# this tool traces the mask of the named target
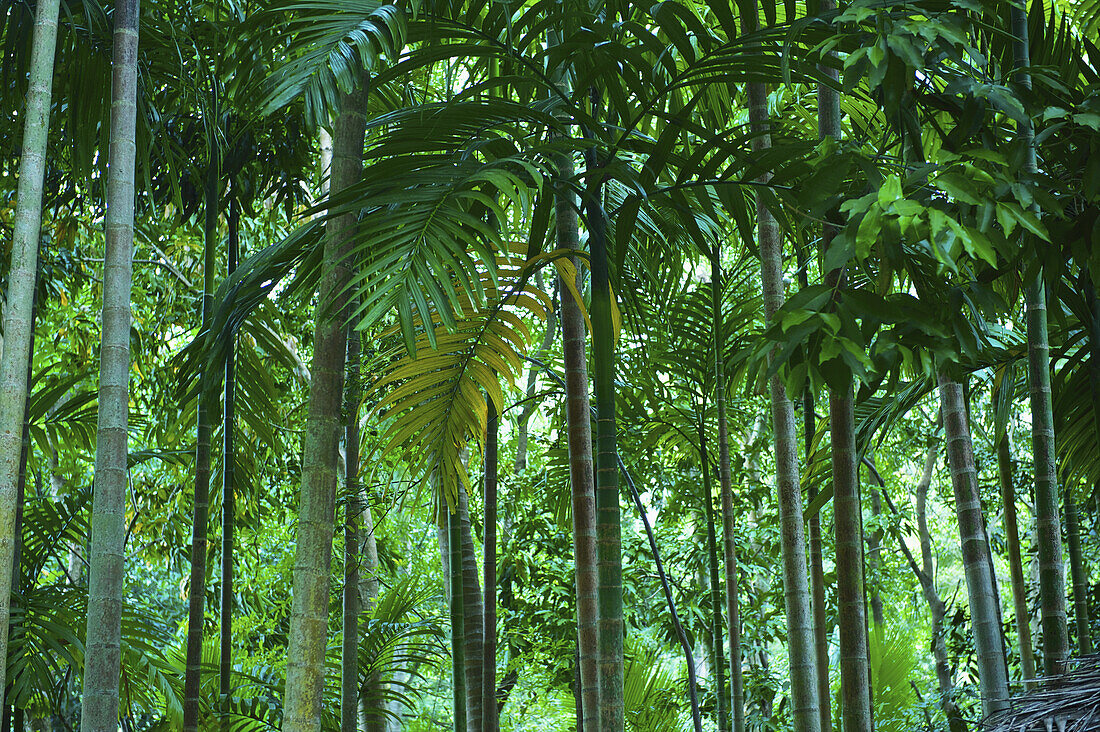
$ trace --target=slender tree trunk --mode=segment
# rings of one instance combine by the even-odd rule
[[[236,433],[235,398],[236,381],[235,374],[236,346],[235,337],[226,363],[223,432],[222,538],[221,554],[220,633],[220,694],[224,704],[228,703],[231,690],[232,652],[232,621],[233,607],[235,526],[236,510],[236,458],[235,439]],[[228,240],[228,276],[232,275],[236,269],[239,253],[239,205],[235,199],[231,199],[230,206]]]
[[[720,732],[728,729],[729,722],[726,703],[725,684],[724,637],[722,626],[722,593],[719,576],[719,563],[716,536],[716,521],[713,503],[713,492],[710,470],[709,454],[703,421],[706,410],[704,405],[700,403],[698,431],[703,488],[704,519],[706,524],[707,538],[708,573],[711,607],[710,622],[712,665],[714,672],[717,724]]]
[[[347,416],[345,428],[345,472],[344,577],[342,597],[341,697],[340,702],[341,732],[358,732],[359,702],[358,635],[361,605],[359,569],[360,559],[360,521],[362,510],[358,478],[360,437],[358,409],[362,391],[360,379],[361,342],[358,329],[348,326],[347,331],[347,374],[345,384],[345,408]]]
[[[319,732],[321,725],[325,646],[327,641],[331,559],[340,425],[346,350],[345,307],[350,270],[345,260],[356,217],[354,213],[333,218],[328,224],[317,309],[308,415],[304,440],[301,496],[294,576],[283,728],[284,732]],[[361,88],[342,97],[333,137],[332,189],[341,191],[360,180],[365,130],[365,91]]]
[[[17,565],[14,558],[18,505],[17,484],[28,389],[28,365],[31,359],[32,319],[41,227],[41,215],[59,7],[59,0],[40,0],[37,6],[32,43],[30,70],[10,264],[8,275],[3,327],[3,352],[0,358],[0,660],[7,658],[11,588],[8,584]],[[2,707],[6,680],[6,666],[0,662],[0,703]]]
[[[483,554],[484,558],[484,631],[482,689],[483,729],[487,732],[497,732],[499,726],[496,710],[496,652],[497,618],[496,609],[497,555],[498,425],[497,408],[491,399],[487,398],[487,420],[484,464],[485,480],[484,490],[485,510],[485,520]]]
[[[995,591],[988,561],[988,544],[983,522],[980,498],[978,493],[972,445],[962,386],[942,371],[939,378],[940,394],[949,463],[955,497],[963,560],[971,612],[972,628],[978,665],[983,714],[988,716],[1008,708],[1008,687],[1004,648],[1001,632],[1000,603]]]
[[[863,545],[861,525],[861,507],[854,439],[853,395],[850,388],[845,392],[830,392],[830,420],[833,469],[838,608],[840,636],[841,715],[845,732],[868,732],[872,729],[868,661],[868,648],[863,579]]]
[[[460,488],[458,498],[458,515],[461,538],[461,567],[463,582],[463,627],[467,724],[468,732],[481,732],[483,725],[483,697],[484,605],[478,576],[478,572],[472,536],[467,494],[464,488]]]
[[[127,439],[130,357],[130,305],[135,189],[138,27],[140,14],[138,0],[119,0],[115,7],[112,70],[112,108],[108,168],[102,327],[98,405],[98,420],[91,537],[88,610],[81,723],[81,732],[114,732],[118,729],[121,629],[121,613],[124,594],[125,499],[127,483]]]
[[[360,551],[359,593],[362,615],[360,630],[365,633],[372,613],[377,605],[379,596],[379,563],[376,538],[375,533],[377,529],[370,506],[360,493],[359,505],[360,513],[359,525],[361,538]],[[387,704],[382,697],[384,686],[380,672],[376,672],[369,675],[360,691],[360,728],[366,732],[386,732],[391,721],[386,714],[379,714],[378,710]],[[391,700],[391,704],[400,705],[399,701]]]
[[[998,442],[998,468],[1001,493],[1004,508],[1005,538],[1009,561],[1014,610],[1021,661],[1021,671],[1026,687],[1035,677],[1035,666],[1030,621],[1030,612],[1027,600],[1027,585],[1024,577],[1016,509],[1016,500],[1009,438],[1006,432]]]
[[[1044,669],[1047,676],[1060,672],[1069,654],[1065,583],[1056,467],[1055,438],[1051,395],[1046,293],[1041,271],[1025,289],[1029,375],[1035,479],[1035,515],[1038,537],[1040,615],[1041,619]],[[1022,70],[1018,77],[1021,84],[1030,89],[1028,33],[1026,10],[1013,4],[1010,8],[1012,24],[1014,60],[1016,68]],[[1034,174],[1037,170],[1033,127],[1028,119],[1018,121],[1018,134],[1025,144],[1027,152],[1024,171]]]
[[[1065,497],[1067,544],[1070,560],[1075,612],[1075,622],[1079,654],[1085,656],[1093,653],[1090,631],[1088,600],[1088,575],[1083,559],[1077,506],[1068,488]]]
[[[209,488],[211,472],[211,447],[213,400],[202,390],[198,398],[193,527],[190,557],[191,561],[189,587],[188,621],[183,711],[183,732],[197,732],[199,723],[202,655],[205,609],[209,512]],[[216,255],[220,166],[214,132],[210,131],[208,142],[210,157],[207,163],[204,208],[204,277],[201,304],[201,331],[206,329],[213,314],[214,300],[215,260]]]
[[[621,470],[644,527],[654,559],[654,563],[674,628],[688,665],[688,692],[695,732],[702,732],[702,720],[697,694],[697,684],[694,668],[694,659],[691,645],[678,613],[672,596],[670,584],[658,548],[655,535],[640,496],[632,479],[621,459],[619,461]]]
[[[821,732],[821,719],[817,701],[817,680],[808,578],[794,411],[780,374],[770,378],[769,388],[776,452],[776,478],[780,520],[784,591],[788,631],[792,713],[795,732]],[[767,207],[765,197],[757,195],[757,218],[766,322],[771,323],[784,300],[782,241],[776,221]],[[754,152],[760,152],[771,147],[766,92],[763,84],[751,83],[748,88]],[[758,3],[754,0],[748,4],[752,10],[744,19],[745,31],[752,34],[757,28]],[[759,182],[767,183],[771,176],[766,176]]]
[[[464,597],[460,519],[457,502],[454,509],[447,514],[447,561],[445,569],[449,576],[449,601],[452,644],[453,702],[453,720],[455,732],[467,732],[467,698],[466,669],[463,608],[465,604]]]
[[[581,304],[575,301],[566,282],[559,276],[558,290],[561,294],[561,320],[565,377],[567,432],[572,502],[579,666],[584,730],[599,732],[598,638],[597,631],[598,610],[595,499],[589,385],[586,357],[586,330]],[[577,250],[579,240],[576,198],[565,184],[574,175],[572,159],[568,154],[561,154],[555,161],[558,178],[555,195],[556,248]]]
[[[729,650],[730,682],[730,703],[733,732],[744,732],[745,721],[741,642],[741,624],[739,610],[737,558],[737,545],[732,490],[732,483],[726,403],[726,383],[724,371],[725,336],[721,307],[723,282],[721,274],[720,251],[716,246],[711,262],[712,301],[715,354],[715,383],[718,423],[720,488],[723,522],[723,539]]]
[[[621,557],[621,537],[615,409],[615,361],[611,290],[607,246],[607,221],[601,200],[603,185],[599,182],[586,200],[591,266],[592,302],[591,306],[593,365],[597,413],[596,490],[596,536],[598,577],[599,699],[600,717],[599,732],[621,732],[624,728],[624,636]],[[594,149],[586,152],[588,160],[587,172],[590,183],[597,182],[601,173]]]
[[[807,519],[807,529],[809,537],[809,567],[817,685],[817,695],[821,729],[826,732],[832,729],[831,714],[832,699],[829,676],[829,642],[827,626],[828,619],[826,606],[821,525],[822,508]],[[813,459],[816,428],[815,397],[812,389],[808,384],[802,396],[805,462],[808,466]],[[808,262],[803,247],[797,249],[800,287],[808,288]]]
[[[872,725],[866,616],[865,611],[862,518],[853,411],[854,394],[850,378],[845,387],[830,389],[829,401],[836,544],[837,586],[840,633],[841,712],[844,732],[870,732]],[[839,141],[842,135],[838,94],[829,86],[823,83],[818,86],[819,136]],[[842,268],[826,273],[825,282],[836,291],[844,286],[845,274]],[[821,249],[825,252],[836,233],[836,227],[829,222],[823,228]],[[825,0],[822,5],[822,11],[835,10],[835,3]]]

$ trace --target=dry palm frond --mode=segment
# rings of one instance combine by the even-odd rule
[[[1073,662],[1073,668],[1060,675],[1040,680],[1038,689],[1013,698],[1010,703],[1010,709],[986,721],[982,728],[986,732],[1100,732],[1100,654],[1079,658]]]

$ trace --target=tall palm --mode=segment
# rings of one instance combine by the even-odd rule
[[[769,392],[775,441],[777,494],[780,516],[784,590],[790,649],[789,654],[792,706],[795,732],[821,732],[817,696],[816,664],[809,590],[802,505],[797,454],[797,436],[793,405],[788,396],[780,374],[776,373],[770,379]],[[765,196],[757,194],[758,243],[761,259],[761,277],[766,321],[771,324],[784,300],[782,238]],[[764,151],[770,147],[769,126],[766,89],[763,83],[754,82],[748,85],[749,102],[754,151]],[[742,20],[747,33],[752,33],[758,26],[758,2],[752,0]],[[769,177],[765,176],[760,183],[768,183]]]
[[[314,352],[303,462],[286,687],[284,698],[284,729],[299,732],[317,732],[321,726],[321,706],[327,639],[330,569],[334,520],[337,462],[346,351],[345,305],[351,274],[347,259],[355,213],[346,213],[329,219],[314,332]],[[366,90],[361,87],[341,96],[341,107],[334,126],[331,185],[334,190],[346,190],[360,180],[364,145]]]
[[[1035,514],[1039,562],[1039,589],[1044,669],[1048,675],[1058,673],[1069,654],[1068,628],[1065,604],[1065,582],[1055,445],[1053,410],[1051,397],[1049,343],[1047,328],[1047,299],[1044,281],[1041,272],[1026,286],[1025,295],[1027,317],[1028,359],[1035,479]],[[1013,43],[1014,66],[1020,71],[1020,81],[1026,87],[1031,87],[1027,13],[1025,8],[1014,4],[1010,8],[1012,32],[1016,39]],[[1034,175],[1038,170],[1033,130],[1030,121],[1025,118],[1018,123],[1018,132],[1025,144],[1027,173]]]
[[[1008,709],[1008,686],[1004,647],[1001,631],[1001,610],[994,584],[978,489],[967,407],[962,386],[943,369],[939,378],[940,399],[963,556],[964,569],[971,611],[972,627],[977,655],[983,714],[988,716]]]
[[[115,7],[111,129],[108,161],[106,239],[95,480],[92,521],[88,611],[81,732],[114,732],[118,726],[121,649],[121,614],[124,591],[124,563],[125,509],[127,478],[130,347],[130,300],[134,219],[138,58],[139,0],[120,0]]]
[[[3,352],[0,358],[0,707],[4,706],[4,690],[6,686],[6,666],[11,588],[15,555],[16,514],[19,510],[17,485],[24,453],[23,441],[33,329],[34,290],[37,277],[43,190],[60,0],[46,0],[37,5],[31,53],[29,90],[27,96],[22,151],[3,326]]]

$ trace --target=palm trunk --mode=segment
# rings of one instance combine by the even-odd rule
[[[356,217],[354,213],[331,219],[325,244],[316,318],[309,404],[303,451],[303,466],[290,627],[283,732],[319,732],[321,725],[325,649],[327,640],[331,558],[346,345],[344,316],[350,270],[345,260]],[[344,190],[360,180],[365,130],[365,92],[361,89],[342,97],[333,137],[332,190]]]
[[[460,520],[457,503],[454,509],[447,514],[447,546],[444,555],[448,560],[445,564],[445,577],[449,577],[449,599],[452,654],[453,696],[453,722],[455,732],[467,732],[467,696],[463,609],[464,601]]]
[[[468,732],[481,732],[483,724],[483,692],[484,610],[472,537],[467,494],[464,488],[460,488],[458,498],[458,518],[461,537],[461,568],[463,584],[462,606],[463,610],[463,628],[467,722]]]
[[[982,509],[977,487],[973,450],[962,387],[942,370],[939,379],[941,405],[962,549],[962,555],[970,605],[973,635],[977,657],[983,714],[987,716],[1008,709],[1008,687],[1004,648],[1002,641],[1000,603],[995,591],[988,561],[989,549],[982,516]]]
[[[17,565],[14,561],[17,501],[17,485],[28,388],[28,366],[31,356],[32,320],[41,226],[41,214],[59,8],[60,0],[41,0],[37,6],[32,44],[29,81],[10,264],[3,327],[3,352],[0,358],[0,659],[7,659],[11,588],[9,582]],[[6,667],[0,662],[0,707],[3,703],[6,684]]]
[[[930,610],[932,621],[932,648],[935,670],[940,693],[940,703],[951,732],[966,732],[966,724],[956,704],[953,676],[948,659],[945,637],[945,620],[946,608],[936,589],[931,539],[927,518],[927,498],[938,455],[938,445],[934,443],[928,449],[922,474],[916,488],[916,518],[921,551],[921,571],[917,575]]]
[[[360,435],[358,409],[361,396],[360,370],[361,344],[358,328],[347,327],[347,375],[345,385],[345,406],[347,417],[345,428],[345,476],[344,581],[342,597],[341,697],[340,702],[341,732],[358,732],[359,698],[358,634],[361,605],[359,567],[361,500],[358,480]]]
[[[821,729],[827,731],[832,729],[831,714],[831,693],[829,675],[829,641],[827,627],[827,616],[821,526],[821,508],[807,519],[807,529],[809,536],[809,563],[813,628],[816,666],[817,690]],[[807,386],[802,396],[804,441],[804,458],[807,465],[812,461],[814,450],[813,443],[816,432],[815,398],[811,387]],[[802,247],[797,248],[800,287],[808,287],[808,263]]]
[[[183,711],[183,732],[197,732],[199,723],[202,654],[205,608],[209,507],[209,489],[211,470],[211,416],[215,405],[203,389],[198,398],[193,528],[190,557],[191,561],[189,587],[188,620]],[[217,239],[219,165],[217,161],[216,145],[211,132],[208,146],[211,152],[206,171],[204,231],[204,280],[201,304],[201,330],[205,330],[213,314],[214,298],[214,269]]]
[[[223,430],[222,538],[221,554],[220,633],[220,696],[227,703],[231,692],[232,648],[232,626],[234,574],[234,560],[236,504],[236,461],[235,438],[236,428],[235,405],[235,342],[231,345],[226,364]],[[236,268],[239,254],[239,205],[234,198],[230,204],[228,240],[228,275],[232,275]]]
[[[779,507],[785,603],[788,631],[792,713],[795,732],[821,732],[813,629],[811,616],[794,410],[780,375],[776,373],[768,382],[775,439],[777,495]],[[784,301],[782,241],[776,221],[767,207],[764,196],[757,194],[758,243],[760,247],[762,283],[766,322],[770,324]],[[751,126],[754,133],[753,146],[755,153],[771,147],[766,92],[763,83],[748,84]],[[752,11],[744,17],[745,32],[752,33],[757,29],[758,3],[754,0],[748,4]],[[766,184],[771,176],[765,176],[760,182]]]
[[[862,520],[855,441],[853,407],[854,397],[851,380],[844,387],[830,389],[829,402],[836,543],[837,587],[840,634],[841,712],[845,732],[870,732],[872,725],[865,602]],[[819,137],[839,140],[842,134],[838,94],[825,83],[818,85]],[[843,268],[826,273],[826,282],[835,291],[844,286],[845,274]],[[828,222],[823,228],[821,250],[827,250],[836,233],[836,227]],[[835,3],[828,0],[822,3],[822,11],[834,10]]]
[[[725,336],[722,318],[722,288],[721,265],[719,260],[720,250],[716,247],[711,262],[712,301],[715,354],[715,383],[718,423],[720,488],[723,522],[723,539],[728,627],[730,685],[730,703],[733,732],[744,732],[745,721],[744,710],[744,690],[741,657],[741,624],[739,610],[737,559],[737,546],[732,491],[732,483],[726,403],[726,384],[724,370]]]
[[[1065,497],[1065,508],[1067,529],[1067,546],[1070,560],[1075,613],[1075,622],[1079,655],[1086,656],[1093,653],[1090,631],[1088,600],[1088,576],[1084,562],[1081,545],[1077,506],[1068,488]]]
[[[1056,467],[1055,438],[1051,396],[1046,294],[1041,271],[1026,288],[1025,293],[1032,434],[1035,477],[1035,516],[1038,539],[1040,615],[1041,620],[1044,670],[1047,675],[1059,674],[1069,654],[1069,648],[1064,569]],[[1019,81],[1027,88],[1031,88],[1027,17],[1025,8],[1012,5],[1010,9],[1012,32],[1016,39],[1013,43],[1015,67],[1020,70]],[[1024,142],[1027,153],[1024,168],[1027,173],[1035,173],[1037,168],[1033,129],[1029,119],[1018,121],[1018,134]]]
[[[130,357],[130,305],[135,189],[136,130],[139,0],[118,0],[114,21],[111,133],[108,157],[107,203],[96,459],[92,518],[88,610],[81,723],[81,732],[115,732],[118,728],[121,631],[121,612],[124,594],[125,499],[127,483],[127,439]]]
[[[484,556],[484,631],[482,689],[483,729],[487,732],[497,732],[499,726],[496,710],[496,647],[497,625],[496,602],[497,560],[498,421],[496,405],[487,397],[487,420],[484,464],[485,480],[484,492],[485,508],[485,520],[483,552]]]
[[[606,215],[601,202],[602,186],[598,183],[589,195],[585,206],[588,226],[591,264],[592,302],[591,308],[593,365],[597,412],[596,493],[596,535],[598,582],[599,703],[600,715],[599,732],[621,732],[624,728],[624,636],[621,557],[621,537],[615,409],[615,364],[611,293],[607,247]],[[588,178],[592,183],[600,174],[595,150],[588,150]]]
[[[360,628],[369,622],[370,615],[376,607],[379,596],[379,563],[376,538],[375,533],[377,529],[371,508],[359,493],[358,506],[360,513],[359,523],[360,542],[359,546],[361,570],[358,575],[360,606],[363,613]],[[387,704],[383,699],[383,683],[379,671],[369,675],[359,693],[360,701],[360,729],[366,732],[386,732],[389,726],[388,715],[378,713],[379,709]],[[398,704],[397,700],[390,700],[394,704]],[[357,490],[361,490],[361,486],[357,486]]]
[[[854,440],[853,394],[850,387],[846,392],[831,391],[830,396],[830,422],[834,492],[838,609],[840,636],[841,714],[845,732],[868,732],[872,729],[868,663],[868,649],[863,570],[863,550],[860,491],[858,482]]]
[[[724,638],[722,627],[722,594],[719,577],[719,563],[716,536],[716,521],[713,503],[713,491],[710,473],[710,464],[704,425],[705,406],[701,404],[699,409],[700,421],[698,425],[699,446],[703,485],[704,520],[706,525],[707,539],[708,575],[711,606],[710,622],[712,666],[714,672],[717,724],[719,732],[727,731],[729,722],[726,705],[725,685]]]
[[[1026,686],[1035,678],[1035,666],[1031,633],[1030,614],[1027,599],[1027,585],[1024,578],[1016,509],[1016,500],[1009,438],[1006,432],[998,442],[998,468],[1001,493],[1004,508],[1005,540],[1008,553],[1015,619],[1021,660],[1021,672]]]
[[[598,605],[595,501],[589,385],[586,358],[586,330],[581,305],[575,301],[566,282],[559,276],[558,290],[561,294],[561,320],[566,399],[566,415],[572,503],[580,686],[583,715],[581,723],[588,732],[599,732],[598,638],[597,633]],[[558,185],[555,192],[555,225],[558,248],[576,250],[579,246],[576,200],[565,185]],[[567,181],[573,177],[573,164],[570,155],[560,155],[555,162],[559,181]]]

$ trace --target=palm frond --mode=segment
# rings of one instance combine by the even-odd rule
[[[519,256],[497,258],[495,283],[488,273],[480,273],[478,287],[486,294],[483,305],[467,294],[451,326],[444,324],[441,313],[424,307],[431,318],[428,328],[416,338],[415,348],[396,347],[381,357],[387,361],[367,393],[367,400],[377,402],[374,411],[388,423],[382,443],[385,451],[404,455],[414,473],[426,477],[436,474],[443,497],[450,503],[456,499],[459,485],[472,489],[462,457],[467,442],[482,443],[486,421],[486,392],[500,410],[505,402],[499,379],[503,378],[512,386],[523,373],[525,352],[534,338],[522,315],[544,320],[551,305],[549,297],[528,282],[530,274]]]

